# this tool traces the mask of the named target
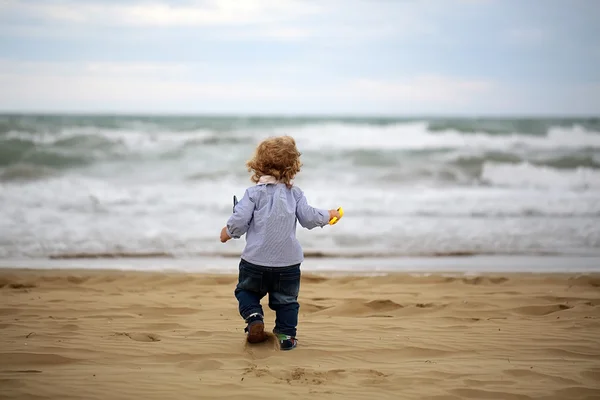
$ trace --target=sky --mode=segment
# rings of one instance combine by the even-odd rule
[[[238,0],[160,1],[130,0],[108,1],[57,0],[31,1],[0,0],[0,111],[13,112],[156,113],[328,115],[446,115],[469,116],[519,115],[600,116],[600,0]]]

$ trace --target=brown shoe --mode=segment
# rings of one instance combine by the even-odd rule
[[[262,318],[257,318],[249,322],[245,330],[247,333],[247,341],[250,343],[259,343],[264,341],[267,339],[267,335],[264,329],[264,323]]]

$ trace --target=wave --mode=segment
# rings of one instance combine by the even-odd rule
[[[600,131],[600,119],[596,118],[585,118],[581,119],[567,118],[559,118],[543,119],[527,118],[475,119],[437,119],[428,122],[428,130],[433,132],[444,131],[456,131],[464,133],[473,133],[484,132],[495,135],[510,135],[514,133],[519,133],[524,135],[539,136],[545,136],[551,128],[569,129],[575,126],[580,126],[589,131]]]
[[[600,123],[597,130],[583,124],[546,126],[544,130],[534,134],[522,131],[517,123],[504,122],[511,130],[499,135],[492,125],[468,123],[479,128],[470,130],[461,128],[460,124],[439,123],[423,121],[399,122],[384,124],[361,122],[347,122],[325,121],[316,123],[308,120],[304,124],[292,125],[283,123],[271,126],[240,124],[231,123],[230,129],[217,129],[211,125],[204,127],[197,127],[192,124],[174,127],[130,122],[115,127],[111,124],[51,127],[47,129],[28,129],[25,125],[0,133],[0,140],[5,141],[14,139],[41,145],[51,145],[66,139],[76,140],[91,136],[112,142],[120,142],[126,145],[139,145],[143,148],[154,148],[159,145],[180,144],[190,141],[199,141],[204,144],[221,144],[257,142],[260,138],[273,135],[288,134],[294,136],[308,148],[323,149],[326,144],[328,148],[355,149],[396,149],[419,150],[441,148],[457,148],[472,147],[497,149],[524,146],[547,148],[567,147],[572,148],[600,148]]]
[[[600,189],[600,165],[594,160],[588,160],[580,163],[580,158],[561,158],[544,162],[536,162],[524,161],[511,157],[499,157],[488,159],[485,156],[459,160],[455,165],[430,162],[429,164],[424,162],[417,165],[403,165],[399,168],[382,170],[372,174],[370,179],[382,184],[393,184],[434,183],[438,185],[450,184],[455,185],[524,188],[565,189],[579,190]],[[356,178],[361,181],[365,178]]]
[[[533,208],[525,208],[516,212],[509,212],[501,210],[495,211],[467,211],[462,213],[439,211],[418,211],[409,215],[411,216],[441,218],[480,218],[484,219],[488,218],[492,219],[501,218],[548,218],[572,218],[574,217],[583,218],[587,217],[594,218],[600,217],[600,211],[589,211],[585,210],[577,211],[557,211],[537,210]]]
[[[6,141],[17,140],[30,143],[39,146],[59,146],[85,149],[87,144],[94,144],[98,141],[105,144],[121,144],[132,149],[147,150],[153,150],[164,145],[185,143],[186,141],[202,139],[213,134],[208,130],[180,131],[158,131],[142,129],[106,129],[93,126],[76,127],[70,127],[54,132],[32,132],[24,130],[11,130],[0,135],[0,140]]]
[[[579,167],[573,170],[561,170],[554,168],[543,166],[537,166],[526,162],[517,164],[506,164],[486,162],[483,167],[481,177],[482,181],[495,186],[522,187],[560,188],[577,189],[587,189],[592,188],[596,189],[600,188],[600,170],[582,167]]]
[[[48,256],[49,259],[62,259],[66,260],[71,259],[96,259],[129,258],[174,258],[173,254],[165,252],[102,252],[100,253],[67,253],[53,254]]]
[[[470,257],[488,255],[536,255],[540,256],[547,255],[562,255],[566,254],[565,252],[543,251],[538,250],[526,251],[479,251],[458,250],[454,251],[409,252],[383,251],[375,251],[371,252],[367,251],[356,252],[350,251],[335,251],[331,252],[321,251],[304,251],[304,258],[327,258],[331,259],[338,258],[344,259],[379,258],[403,258],[408,257],[413,258],[417,257],[430,258],[434,257],[438,258],[445,257]],[[240,253],[232,252],[199,252],[187,253],[183,256],[179,256],[175,253],[163,252],[103,252],[99,253],[64,253],[52,254],[48,256],[49,259],[60,260],[95,259],[117,259],[154,258],[203,257],[236,258],[240,258]]]
[[[580,126],[570,128],[554,127],[549,129],[546,135],[534,136],[513,133],[509,135],[494,135],[484,132],[479,132],[468,134],[453,130],[434,132],[428,131],[428,124],[424,122],[419,122],[382,126],[331,124],[309,125],[297,128],[292,131],[281,129],[274,130],[276,134],[289,134],[293,135],[301,148],[319,151],[326,149],[339,150],[414,150],[418,151],[440,149],[514,150],[525,149],[543,150],[560,149],[600,149],[600,133],[595,131],[589,131]]]
[[[528,174],[528,182],[522,180],[518,185],[549,186],[553,177],[558,177],[560,182],[570,179],[550,172],[537,172],[537,179],[530,168],[573,171],[576,183],[567,187],[583,188],[597,187],[595,170],[600,169],[600,133],[579,125],[549,127],[544,134],[536,134],[475,132],[469,133],[451,129],[430,131],[431,122],[374,123],[360,122],[327,122],[266,126],[258,129],[256,124],[239,123],[228,130],[200,128],[191,122],[187,125],[180,122],[179,130],[161,130],[163,126],[134,120],[119,124],[107,122],[102,126],[70,126],[48,131],[12,130],[0,134],[0,167],[4,167],[3,180],[42,179],[53,174],[51,170],[63,170],[108,162],[127,163],[148,169],[151,163],[184,172],[188,180],[197,181],[230,171],[246,173],[243,165],[258,141],[267,136],[286,134],[294,136],[302,153],[304,162],[315,172],[334,169],[363,178],[366,173],[373,174],[381,181],[396,183],[424,180],[468,184],[480,183],[504,186],[510,185],[509,171],[497,170],[497,165],[530,165],[529,170],[516,172]],[[107,129],[114,124],[119,129]]]
[[[406,200],[408,204],[401,208],[391,208],[386,210],[386,216],[395,219],[409,219],[415,217],[421,220],[430,218],[434,220],[439,219],[459,219],[477,220],[512,219],[538,219],[542,218],[555,219],[586,218],[600,218],[600,204],[596,202],[594,198],[579,198],[578,200],[548,201],[542,204],[537,199],[512,203],[499,201],[482,205],[456,206],[446,206],[422,202],[417,198]],[[346,207],[351,213],[352,218],[373,219],[381,216],[381,211],[364,202],[359,201],[355,203],[348,202]],[[447,200],[451,203],[454,198],[450,195]],[[364,239],[357,236],[355,241],[359,242]]]
[[[21,164],[40,165],[57,168],[63,168],[87,165],[99,162],[129,159],[134,162],[146,159],[176,158],[195,148],[204,148],[208,151],[213,150],[215,146],[231,146],[249,144],[253,138],[246,136],[217,134],[207,131],[149,133],[141,131],[105,130],[87,127],[79,129],[66,129],[54,134],[42,134],[23,131],[10,131],[0,136],[0,167]]]
[[[108,129],[139,128],[172,131],[207,129],[222,131],[226,130],[260,128],[280,126],[296,126],[336,122],[349,124],[382,126],[419,121],[429,123],[431,130],[447,130],[452,129],[467,132],[483,131],[505,133],[518,131],[527,134],[545,133],[549,126],[571,126],[578,124],[592,130],[600,130],[600,119],[596,117],[556,118],[530,118],[522,117],[512,118],[508,117],[498,118],[467,118],[453,117],[449,118],[395,117],[337,116],[287,116],[203,115],[104,115],[96,114],[92,115],[78,114],[65,115],[51,114],[0,114],[0,134],[5,131],[27,129],[32,131],[57,130],[67,127],[81,127],[92,126]]]
[[[16,164],[4,169],[5,170],[0,171],[0,182],[29,181],[58,176],[58,172],[55,169],[43,166],[39,166],[26,164]]]
[[[471,185],[476,184],[493,185],[500,182],[493,170],[495,166],[504,165],[508,168],[520,168],[524,165],[530,165],[530,170],[536,168],[546,172],[543,176],[532,171],[527,171],[532,185],[538,176],[546,181],[540,182],[541,186],[549,186],[551,179],[543,177],[548,174],[547,170],[555,171],[555,174],[577,172],[577,176],[583,179],[590,174],[590,183],[587,187],[595,187],[594,178],[600,170],[600,156],[597,154],[581,152],[566,154],[551,152],[531,153],[487,152],[437,151],[408,154],[391,151],[365,150],[342,153],[338,160],[334,159],[310,160],[311,163],[324,162],[330,166],[349,171],[359,168],[354,180],[363,180],[367,173],[371,180],[381,183],[404,184],[420,182],[459,184]],[[585,182],[575,181],[574,187],[585,187]],[[560,178],[560,182],[571,179],[571,174]],[[500,186],[506,186],[506,180]]]
[[[463,168],[472,168],[477,169],[481,168],[487,163],[506,163],[513,164],[528,163],[540,167],[549,167],[559,169],[574,169],[582,167],[592,169],[596,169],[600,168],[600,157],[592,155],[580,154],[560,155],[562,154],[551,154],[536,158],[507,153],[486,153],[480,156],[467,156],[459,155],[450,163]]]

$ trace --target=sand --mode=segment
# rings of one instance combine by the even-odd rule
[[[245,344],[242,322],[233,293],[236,277],[201,275],[69,270],[36,271],[0,269],[0,398],[24,399],[372,399],[600,399],[600,275],[518,275],[461,277],[393,275],[384,277],[346,277],[328,278],[303,275],[298,349],[288,352],[277,351],[272,342],[251,346]],[[266,317],[268,329],[272,327],[273,314],[268,310]]]

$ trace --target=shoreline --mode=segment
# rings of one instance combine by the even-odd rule
[[[465,278],[488,277],[501,277],[522,278],[531,277],[535,278],[546,277],[557,277],[562,279],[568,277],[600,277],[600,271],[522,271],[518,272],[510,271],[475,271],[471,272],[453,271],[384,271],[375,272],[371,271],[331,270],[308,270],[304,269],[301,274],[310,278],[314,277],[328,279],[357,278],[361,279],[382,278],[388,277],[395,278],[407,277],[412,278],[448,277]],[[28,274],[43,276],[74,274],[87,276],[102,275],[121,275],[142,276],[153,275],[158,276],[162,275],[167,276],[172,275],[202,278],[206,277],[213,278],[229,278],[238,276],[238,271],[196,271],[174,270],[137,270],[110,268],[82,268],[74,267],[52,268],[8,267],[0,266],[0,276],[5,275]]]
[[[408,273],[418,274],[439,273],[465,275],[497,273],[495,274],[520,273],[545,274],[600,273],[600,256],[538,256],[507,255],[485,256],[475,256],[376,258],[306,258],[301,267],[307,273],[362,275]],[[207,274],[236,274],[239,261],[238,257],[204,257],[150,258],[95,258],[73,259],[50,259],[42,258],[0,259],[0,269],[57,270],[71,269],[94,270],[142,271],[170,273],[175,272]]]

